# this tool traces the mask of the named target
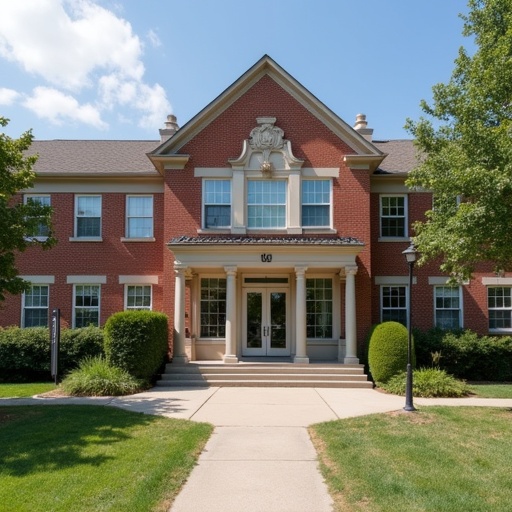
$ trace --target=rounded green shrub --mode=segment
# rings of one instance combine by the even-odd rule
[[[108,318],[104,328],[104,348],[107,361],[112,365],[126,370],[134,377],[147,381],[151,381],[165,361],[168,349],[168,320],[166,314],[150,311],[125,311],[114,314]]]
[[[376,326],[371,336],[369,344],[368,357],[369,368],[372,376],[375,382],[384,383],[388,381],[391,377],[404,370],[407,364],[408,338],[408,331],[406,327],[398,322],[389,321],[380,324]],[[412,360],[414,366],[414,347],[413,345]]]
[[[67,393],[73,396],[117,396],[136,393],[142,389],[142,382],[136,379],[123,369],[109,365],[105,359],[100,356],[82,360],[78,368],[71,371],[61,383],[61,388]]]

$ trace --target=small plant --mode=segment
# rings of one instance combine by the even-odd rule
[[[459,380],[438,368],[422,368],[413,372],[413,396],[428,398],[435,397],[463,397],[468,395],[470,391],[465,381]],[[405,395],[406,379],[406,373],[402,372],[392,377],[387,383],[380,385],[382,389],[390,393],[400,395]]]
[[[142,382],[131,376],[127,371],[111,365],[104,359],[101,356],[83,359],[78,368],[70,372],[62,382],[61,386],[64,392],[74,396],[116,396],[130,394],[140,391],[142,387]]]

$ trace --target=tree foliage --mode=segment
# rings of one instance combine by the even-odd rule
[[[460,49],[451,78],[448,83],[434,85],[432,105],[422,100],[421,107],[426,116],[415,122],[408,119],[406,127],[414,137],[421,157],[421,164],[409,174],[408,187],[432,190],[434,197],[433,208],[426,213],[426,220],[414,224],[415,242],[422,255],[420,263],[437,258],[441,258],[441,269],[457,280],[469,279],[480,261],[491,261],[499,271],[510,269],[512,265],[512,0],[468,0],[469,13],[461,16],[464,21],[463,35],[474,38],[475,51],[471,56],[465,48]]]
[[[50,230],[50,222],[51,208],[31,202],[25,204],[16,197],[19,192],[31,188],[36,175],[32,169],[37,156],[27,156],[23,153],[29,148],[33,139],[31,131],[27,131],[18,139],[13,139],[4,133],[0,133],[0,301],[5,300],[5,293],[17,294],[26,289],[27,283],[20,278],[16,266],[16,255],[35,243],[45,248],[51,247],[55,242]],[[43,239],[34,237],[41,224],[48,226],[49,236]],[[7,119],[0,117],[0,126],[5,127],[8,123]]]

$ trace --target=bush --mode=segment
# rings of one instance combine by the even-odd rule
[[[142,388],[142,383],[133,377],[126,371],[108,364],[104,358],[100,356],[92,358],[87,358],[82,361],[77,369],[71,371],[61,383],[61,388],[67,393],[74,396],[116,396],[130,394],[140,391]]]
[[[408,351],[408,331],[405,326],[397,322],[385,322],[376,326],[370,339],[368,355],[368,359],[370,371],[375,382],[383,383],[387,382],[390,378],[406,368]]]
[[[167,316],[161,313],[149,311],[125,311],[113,314],[105,323],[105,343],[104,347],[107,360],[110,364],[126,370],[134,377],[148,381],[152,380],[165,361],[168,348],[167,336],[168,332]]]
[[[413,396],[429,398],[432,397],[462,397],[469,395],[469,389],[465,381],[458,380],[444,371],[438,368],[422,368],[413,372]],[[406,372],[402,372],[392,377],[387,383],[381,385],[382,389],[394,394],[401,395],[405,395],[406,381]]]
[[[51,353],[49,329],[41,327],[28,328],[11,327],[0,329],[0,381],[8,382],[46,380],[51,380]],[[100,328],[93,327],[78,329],[65,329],[61,331],[61,341],[59,355],[58,373],[61,375],[72,369],[77,367],[81,359],[102,354],[103,340],[103,334]]]
[[[471,380],[512,381],[512,338],[508,336],[503,337],[493,336],[480,336],[469,330],[463,331],[449,332],[437,330],[431,330],[425,333],[419,333],[419,339],[416,344],[420,363],[425,366],[431,364],[431,352],[441,352],[439,366],[456,377]]]

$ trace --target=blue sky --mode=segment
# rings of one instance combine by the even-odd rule
[[[471,48],[471,41],[461,35],[463,22],[457,14],[467,12],[466,0],[257,0],[253,2],[228,0],[0,0],[0,115],[11,120],[5,132],[13,138],[32,127],[36,139],[156,139],[168,113],[174,113],[181,127],[265,54],[269,55],[321,101],[352,126],[358,113],[365,113],[376,139],[397,139],[410,137],[403,129],[406,118],[419,119],[421,99],[430,100],[432,85],[449,80],[460,45]]]

